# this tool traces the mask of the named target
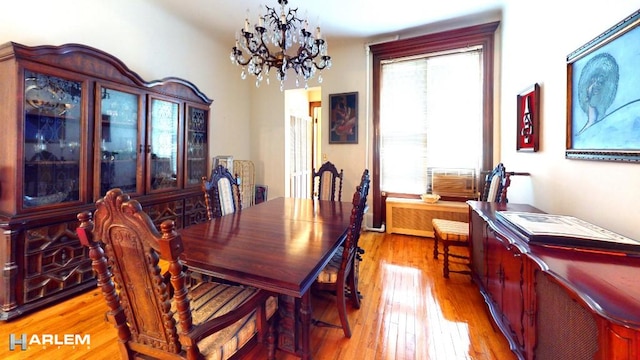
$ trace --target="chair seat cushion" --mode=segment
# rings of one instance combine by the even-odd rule
[[[344,247],[340,246],[330,261],[320,273],[317,279],[317,283],[330,283],[337,283],[338,273],[342,260]]]
[[[190,289],[193,323],[198,324],[212,318],[217,317],[227,313],[238,306],[257,291],[255,288],[223,284],[212,282],[201,282]],[[235,352],[247,343],[257,332],[257,325],[256,312],[254,311],[234,324],[198,342],[198,347],[206,359],[225,360],[232,356]],[[276,297],[270,297],[267,301],[266,307],[268,320],[274,314],[278,306]]]
[[[456,241],[468,241],[469,237],[469,224],[465,222],[456,221],[441,219],[433,219],[432,222],[433,230],[441,240]]]

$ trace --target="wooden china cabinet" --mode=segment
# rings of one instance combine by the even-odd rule
[[[0,117],[3,125],[0,134],[0,218],[0,261],[2,268],[0,287],[0,320],[8,320],[95,285],[90,259],[76,237],[77,213],[94,208],[94,202],[111,188],[118,187],[139,200],[157,224],[168,218],[175,220],[178,228],[207,219],[199,180],[207,174],[208,144],[208,123],[211,101],[190,82],[176,78],[147,82],[112,55],[84,45],[75,44],[30,47],[11,42],[0,46]]]
[[[630,360],[640,358],[640,288],[637,284],[640,273],[640,256],[605,250],[593,250],[570,246],[544,245],[529,242],[527,237],[513,226],[497,219],[496,212],[502,210],[535,213],[543,213],[532,206],[521,204],[504,204],[469,201],[472,266],[473,277],[478,285],[493,318],[519,359],[567,359]]]

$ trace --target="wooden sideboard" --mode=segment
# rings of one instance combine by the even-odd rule
[[[516,204],[503,204],[469,201],[472,267],[473,277],[479,286],[494,320],[509,342],[511,348],[520,359],[638,359],[640,355],[640,268],[640,256],[627,256],[621,253],[534,244],[529,244],[525,236],[512,227],[496,219],[495,212],[499,210],[534,212],[543,212],[531,206]]]

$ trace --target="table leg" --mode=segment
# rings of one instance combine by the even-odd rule
[[[301,358],[304,360],[311,360],[310,347],[310,335],[311,327],[312,311],[310,297],[310,291],[306,291],[303,295],[301,301],[300,311],[301,337]]]

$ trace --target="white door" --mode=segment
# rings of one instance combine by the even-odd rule
[[[290,116],[290,156],[289,162],[290,166],[290,196],[297,198],[310,198],[312,190],[311,188],[312,150],[312,119],[308,116]]]

